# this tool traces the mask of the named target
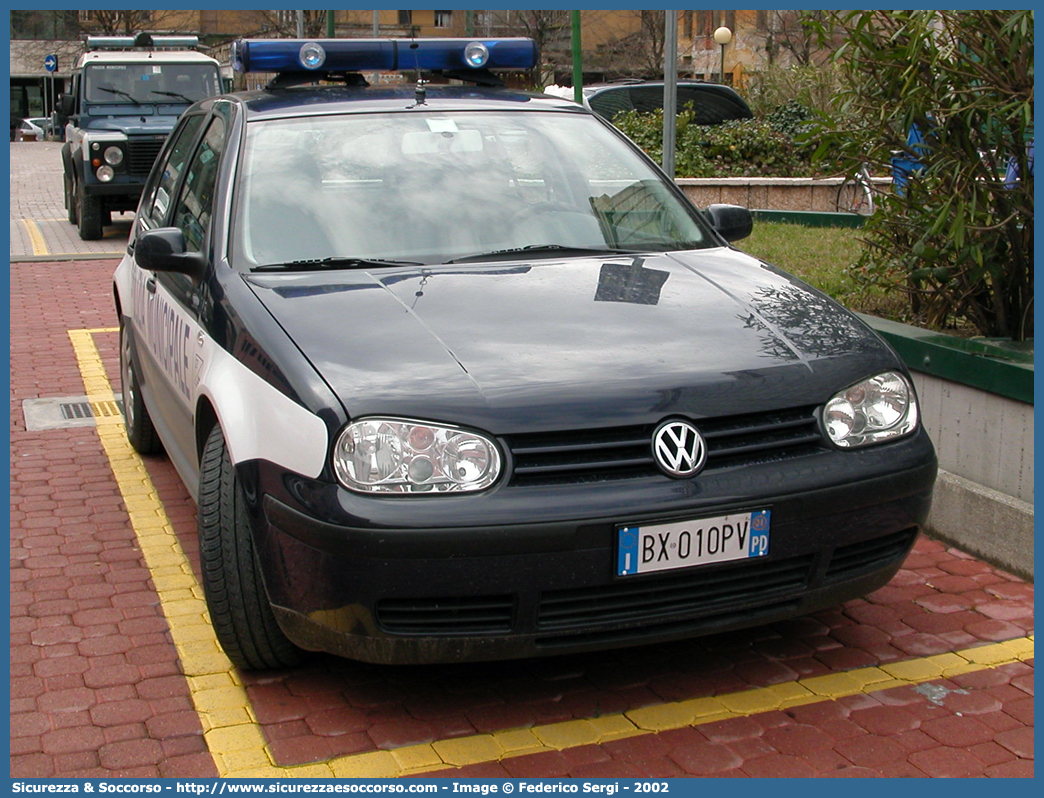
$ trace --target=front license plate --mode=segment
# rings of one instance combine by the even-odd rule
[[[684,568],[698,565],[765,556],[769,552],[770,511],[763,510],[666,524],[622,527],[618,531],[618,563],[617,574],[621,576]]]

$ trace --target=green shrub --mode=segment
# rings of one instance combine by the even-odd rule
[[[843,157],[853,166],[862,162],[878,173],[887,173],[895,152],[924,165],[903,191],[886,197],[862,231],[868,245],[858,265],[866,275],[909,296],[911,312],[932,327],[945,327],[965,318],[987,337],[1032,338],[1034,330],[1034,199],[1032,164],[1034,72],[1034,12],[1001,10],[929,11],[837,12],[836,24],[846,31],[846,45],[837,55],[848,76],[848,88],[840,93],[836,116],[825,116],[815,135],[820,153],[834,161]],[[1014,159],[1022,179],[1010,185],[1002,177],[1009,158]],[[923,145],[908,144],[907,133],[914,124],[926,136]]]
[[[684,110],[679,113],[676,137],[676,174],[680,177],[803,176],[810,174],[809,162],[782,123],[787,118],[736,120],[713,126],[698,125],[691,122],[692,113]],[[642,114],[630,110],[616,116],[612,122],[656,161],[662,161],[663,111]],[[787,111],[793,119],[794,110]]]

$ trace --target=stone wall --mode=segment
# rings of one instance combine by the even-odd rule
[[[744,177],[740,178],[679,178],[675,181],[698,208],[717,203],[740,205],[751,209],[832,212],[836,211],[837,194],[844,178],[773,178]],[[891,191],[891,177],[872,178],[875,189],[882,192]]]

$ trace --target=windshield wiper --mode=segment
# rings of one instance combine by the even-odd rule
[[[606,247],[582,247],[557,244],[543,244],[496,250],[466,256],[447,261],[453,264],[474,261],[480,261],[507,255],[553,254],[562,254],[569,253],[603,255],[634,254],[641,250],[635,250]]]
[[[195,101],[182,94],[174,92],[156,90],[152,90],[151,93],[171,97],[178,98],[186,102],[191,103],[195,102]]]
[[[250,271],[255,272],[282,271],[309,271],[329,269],[342,269],[363,268],[371,266],[414,266],[425,265],[420,262],[383,259],[375,259],[355,257],[326,257],[328,258],[296,260],[284,263],[268,264],[255,267]]]
[[[114,94],[127,99],[135,104],[140,106],[141,102],[128,92],[119,89],[115,89],[107,87],[97,87],[102,91]]]

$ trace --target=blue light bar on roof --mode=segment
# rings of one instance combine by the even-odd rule
[[[138,47],[193,49],[197,47],[199,43],[198,37],[193,35],[179,36],[171,36],[153,35],[143,32],[133,36],[87,36],[86,41],[86,49],[128,49]]]
[[[536,46],[532,39],[523,38],[485,39],[416,39],[320,39],[314,40],[280,39],[275,40],[243,39],[233,43],[231,58],[235,71],[276,73],[295,72],[347,72],[413,70],[436,71],[479,69],[496,70],[528,70],[536,65]]]

